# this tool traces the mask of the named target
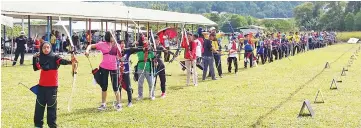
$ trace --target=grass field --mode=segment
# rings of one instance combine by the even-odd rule
[[[339,32],[337,35],[338,40],[340,40],[346,42],[351,38],[356,38],[361,39],[361,31],[356,31],[352,32]]]
[[[67,111],[67,100],[71,92],[72,78],[70,74],[71,66],[62,66],[59,70],[58,117],[57,123],[61,127],[73,128],[78,127],[361,127],[361,56],[348,69],[347,76],[342,77],[343,83],[338,84],[339,90],[329,90],[332,78],[339,79],[342,68],[346,66],[351,55],[359,48],[360,44],[340,44],[297,55],[288,59],[284,59],[249,69],[243,69],[243,63],[239,62],[239,74],[228,73],[226,63],[226,56],[223,56],[222,64],[224,77],[214,81],[208,80],[199,82],[199,86],[185,86],[185,72],[181,71],[178,62],[166,65],[166,72],[172,75],[167,77],[167,97],[163,99],[159,98],[160,92],[159,81],[156,90],[156,101],[150,101],[148,97],[142,101],[134,101],[134,105],[131,109],[126,107],[126,91],[122,91],[123,110],[119,113],[111,107],[114,96],[109,88],[108,93],[108,110],[99,113],[96,109],[100,104],[101,97],[100,92],[100,87],[93,85],[92,75],[90,73],[91,69],[88,62],[84,56],[78,56],[79,66],[71,113]],[[21,82],[29,86],[35,85],[39,78],[39,72],[34,72],[28,60],[26,66],[2,67],[2,93],[2,114],[1,127],[32,127],[35,102],[35,95],[17,83]],[[304,99],[310,99],[316,117],[297,118],[299,112]],[[317,89],[321,89],[325,100],[324,104],[313,104]],[[92,65],[98,65],[102,56],[91,57]],[[133,99],[137,97],[137,83],[131,82],[134,89]],[[148,86],[144,85],[144,96],[148,96]],[[330,69],[324,69],[325,62],[330,62]],[[202,71],[198,70],[200,77]],[[135,57],[132,62],[136,62]]]

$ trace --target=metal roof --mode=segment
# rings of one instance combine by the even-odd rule
[[[46,19],[47,16],[52,16],[54,20],[58,20],[58,16],[65,17],[72,17],[72,20],[79,21],[83,21],[86,19],[92,19],[92,21],[98,22],[102,20],[115,21],[113,20],[122,21],[128,21],[132,24],[132,20],[136,22],[145,23],[149,22],[152,23],[181,23],[212,26],[218,25],[216,23],[199,14],[193,14],[173,12],[156,10],[139,8],[116,5],[105,3],[82,2],[70,1],[21,1],[1,1],[1,13],[11,17],[18,18],[27,18],[27,15],[31,15],[31,19]]]

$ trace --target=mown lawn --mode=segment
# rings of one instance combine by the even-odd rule
[[[163,99],[159,98],[160,92],[159,81],[156,90],[156,100],[151,102],[148,98],[148,86],[144,83],[145,100],[139,102],[134,100],[134,105],[131,109],[126,107],[126,92],[122,90],[123,110],[119,113],[111,107],[114,97],[110,88],[108,92],[108,110],[99,113],[96,109],[100,104],[101,97],[100,92],[100,87],[93,84],[90,65],[84,56],[79,56],[79,66],[71,113],[67,111],[67,100],[71,92],[72,78],[70,74],[71,66],[62,66],[59,71],[58,114],[57,124],[61,127],[165,127],[361,127],[361,56],[348,69],[347,76],[342,77],[343,83],[338,84],[339,90],[329,90],[332,78],[339,78],[342,69],[347,63],[351,55],[361,44],[340,44],[297,55],[288,59],[282,59],[266,65],[261,65],[256,68],[243,69],[243,62],[239,62],[240,70],[238,74],[228,73],[226,63],[226,56],[223,56],[222,64],[224,76],[215,81],[207,80],[199,83],[199,87],[185,86],[185,72],[181,71],[178,62],[166,64],[167,74],[171,74],[167,79],[167,97]],[[2,127],[32,127],[35,101],[35,95],[17,83],[21,82],[29,86],[35,85],[39,78],[39,72],[33,72],[29,60],[26,66],[2,67],[2,93]],[[314,118],[297,118],[303,99],[309,99],[316,114]],[[324,104],[313,104],[317,89],[321,89],[325,100]],[[92,65],[100,64],[101,56],[91,56]],[[133,99],[137,97],[137,83],[131,82],[134,89]],[[331,69],[324,69],[325,62],[330,62]],[[200,77],[202,71],[198,70]],[[133,56],[133,62],[137,61]]]
[[[341,41],[347,42],[350,38],[357,38],[361,40],[361,31],[355,31],[351,32],[341,32],[337,33],[337,39]]]

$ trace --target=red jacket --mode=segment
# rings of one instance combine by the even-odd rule
[[[187,42],[185,38],[185,36],[182,43],[182,47],[185,48],[185,59],[195,60],[196,58],[196,51],[197,43],[193,41],[188,41],[191,46],[191,50],[190,47],[189,45],[188,47]]]
[[[35,48],[38,49],[40,48],[40,42],[37,38],[35,41]]]

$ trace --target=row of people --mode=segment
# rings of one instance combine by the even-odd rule
[[[112,87],[116,100],[114,107],[117,111],[122,110],[122,105],[120,101],[121,97],[120,90],[123,88],[127,91],[128,107],[133,106],[132,95],[133,91],[130,77],[132,72],[129,58],[132,54],[136,54],[138,61],[136,68],[134,79],[138,82],[138,96],[137,100],[143,100],[143,86],[145,78],[149,88],[149,98],[155,101],[155,82],[158,77],[160,78],[161,94],[162,99],[166,96],[166,68],[161,57],[161,52],[177,56],[178,55],[170,51],[160,44],[158,37],[155,37],[153,42],[157,44],[151,44],[143,35],[136,44],[141,47],[125,48],[125,44],[122,40],[119,46],[112,36],[110,32],[106,32],[104,36],[104,41],[95,44],[89,45],[84,53],[87,57],[92,48],[102,51],[103,59],[99,66],[99,70],[94,74],[94,77],[101,88],[102,102],[97,110],[106,110],[106,106],[108,82],[108,76],[111,75]],[[45,105],[48,109],[48,125],[51,127],[56,126],[56,102],[58,82],[57,68],[61,65],[68,65],[76,63],[77,59],[73,55],[71,60],[64,60],[53,52],[51,43],[45,42],[40,45],[41,50],[39,54],[35,54],[33,58],[33,67],[34,71],[41,70],[40,80],[38,85],[39,89],[36,102],[34,121],[36,127],[42,127]],[[222,77],[221,58],[222,53],[218,49],[219,41],[213,28],[208,35],[204,35],[201,31],[195,34],[189,33],[185,33],[181,45],[185,50],[185,57],[186,61],[185,65],[187,69],[187,85],[189,85],[192,76],[194,86],[198,86],[196,67],[197,63],[203,63],[203,69],[202,80],[205,80],[209,70],[209,74],[212,79],[216,80],[214,69],[216,66],[219,76]],[[252,34],[248,34],[248,39],[243,39],[246,59],[253,56],[253,51],[256,47],[260,49],[264,47],[264,51],[272,51],[273,46],[283,46],[282,43],[287,43],[287,40],[278,42],[270,37],[260,39],[259,45],[255,46],[252,39]],[[230,50],[229,59],[237,62],[236,53],[238,50],[236,40],[232,40],[229,46]],[[285,55],[290,56],[290,47],[286,51]],[[237,72],[237,63],[234,71]],[[229,73],[232,70],[228,68]],[[262,58],[262,62],[266,61]],[[244,64],[247,65],[247,60]],[[296,44],[295,46],[300,46]]]

